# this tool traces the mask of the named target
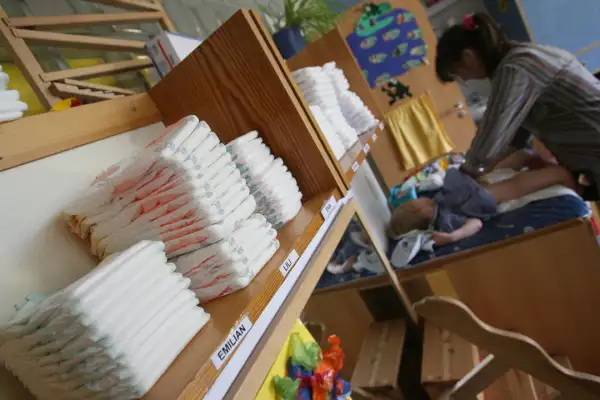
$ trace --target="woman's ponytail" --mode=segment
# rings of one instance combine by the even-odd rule
[[[438,41],[436,64],[436,72],[440,81],[449,82],[454,80],[451,72],[457,62],[459,62],[465,49],[472,49],[480,56],[484,64],[487,75],[491,77],[500,62],[511,48],[511,43],[499,25],[490,17],[483,13],[476,13],[465,17],[462,25],[456,25],[448,29]]]
[[[488,74],[490,76],[492,75],[498,65],[510,49],[510,43],[508,38],[499,25],[489,16],[483,13],[476,13],[472,15],[475,28],[480,33],[482,44],[480,51],[482,51],[481,56]]]

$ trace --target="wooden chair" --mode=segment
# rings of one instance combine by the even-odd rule
[[[576,372],[561,365],[553,359],[534,341],[527,336],[494,328],[477,318],[473,312],[462,303],[454,299],[439,297],[428,297],[414,305],[414,310],[428,322],[454,333],[489,353],[489,355],[450,389],[442,395],[439,399],[471,400],[497,380],[514,369],[521,371],[557,390],[554,400],[587,400],[600,399],[600,378],[589,374]]]

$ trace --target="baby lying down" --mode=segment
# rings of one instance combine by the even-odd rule
[[[562,185],[575,191],[577,186],[572,174],[566,169],[558,165],[550,165],[539,169],[524,171],[509,179],[494,183],[485,183],[477,181],[465,173],[457,169],[452,169],[447,171],[443,186],[433,198],[421,198],[404,202],[394,210],[388,233],[390,237],[396,238],[413,230],[427,230],[432,231],[432,239],[437,247],[455,242],[476,234],[481,229],[483,224],[482,219],[496,215],[499,211],[498,204],[519,199],[527,195],[555,185]]]

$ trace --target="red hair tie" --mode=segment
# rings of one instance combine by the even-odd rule
[[[476,27],[476,25],[474,19],[474,15],[472,14],[468,14],[463,17],[462,27],[465,29],[475,29]]]

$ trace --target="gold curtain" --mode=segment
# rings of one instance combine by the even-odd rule
[[[433,108],[429,94],[425,93],[418,97],[392,110],[385,115],[386,121],[399,150],[404,168],[409,169],[419,166],[428,161],[452,150],[455,146],[444,130],[438,117]]]

